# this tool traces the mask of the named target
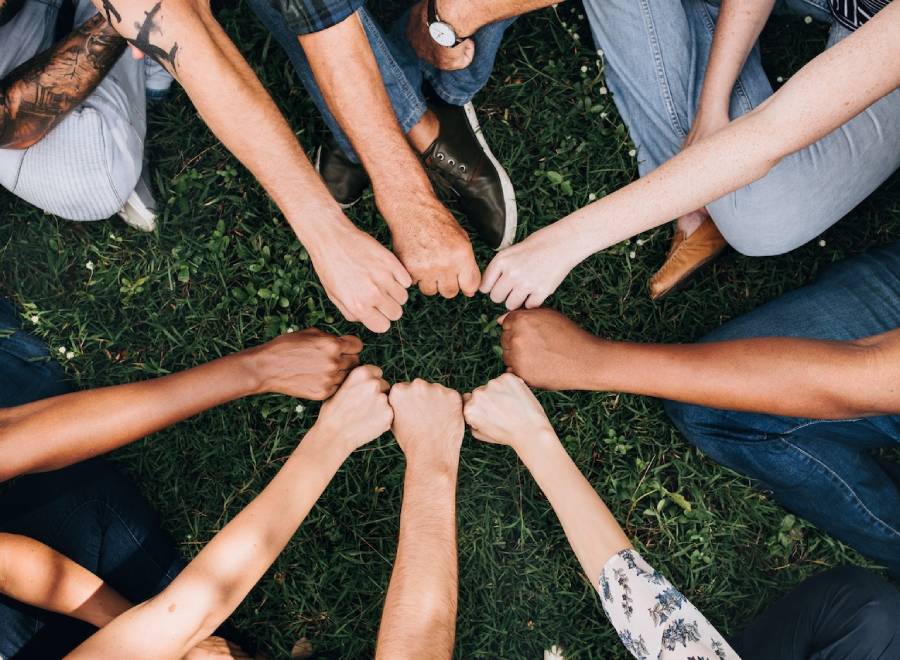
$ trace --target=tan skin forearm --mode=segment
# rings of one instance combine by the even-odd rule
[[[15,600],[42,609],[76,618],[101,628],[132,605],[95,575],[75,562],[42,543],[27,537],[5,533],[0,535],[0,593]]]
[[[340,224],[347,221],[310,164],[296,137],[266,90],[213,16],[209,6],[201,0],[94,0],[100,12],[108,17],[113,26],[136,47],[165,66],[181,83],[204,121],[229,150],[250,170],[283,212],[301,242],[315,244],[324,239],[321,230],[329,222]]]
[[[460,36],[470,36],[482,27],[491,23],[525,14],[557,3],[556,0],[436,0],[439,17],[454,27]]]
[[[455,506],[457,471],[455,466],[439,470],[427,465],[408,464],[405,478],[398,550],[389,586],[376,649],[376,660],[448,660],[453,654],[457,605],[458,577]]]
[[[210,408],[255,392],[259,384],[245,364],[251,354],[246,352],[220,359],[187,371],[147,381],[62,395],[12,408],[0,409],[0,482],[22,474],[57,469],[110,451]]]
[[[687,345],[660,345],[602,341],[598,339],[583,347],[580,358],[585,370],[573,375],[573,389],[625,392],[656,397],[715,408],[820,419],[840,419],[900,413],[900,388],[896,376],[900,367],[900,329],[862,340],[842,342],[797,338],[759,338]]]
[[[320,433],[314,427],[268,486],[239,514],[221,530],[162,593],[126,612],[90,638],[67,657],[73,658],[127,658],[140,659],[180,658],[215,630],[239,604],[284,548],[349,453],[341,443]]]
[[[99,14],[90,19],[57,44],[20,65],[0,81],[0,148],[24,149],[35,144],[63,120],[67,113],[84,101],[96,88],[125,50],[127,44]]]

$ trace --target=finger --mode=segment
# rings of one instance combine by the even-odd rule
[[[512,332],[506,329],[501,335],[500,340],[500,344],[504,351],[505,352],[511,349],[512,339]]]
[[[490,297],[493,302],[500,304],[504,302],[510,293],[513,287],[512,278],[504,274],[497,282],[491,290]]]
[[[479,285],[481,281],[481,274],[476,264],[472,264],[462,275],[458,277],[458,282],[460,290],[468,297],[473,297],[478,290]]]
[[[379,391],[382,393],[387,393],[392,388],[389,382],[383,378],[378,378]]]
[[[383,372],[381,368],[375,365],[368,364],[358,368],[362,371],[368,376],[377,379],[381,379],[383,375]]]
[[[340,302],[334,299],[334,303],[338,310],[345,319],[350,322],[356,322],[359,320]]]
[[[506,320],[510,313],[511,312],[507,312],[498,317],[496,321],[499,325],[503,326]]]
[[[438,291],[438,286],[436,281],[430,281],[423,280],[419,282],[419,288],[423,294],[427,296],[431,296],[435,295]]]
[[[399,284],[395,279],[392,278],[385,282],[382,289],[395,301],[402,306],[408,301],[408,293],[407,289]]]
[[[471,63],[474,57],[475,47],[474,43],[470,38],[451,48],[444,50],[441,54],[439,68],[449,71],[460,70],[468,67]]]
[[[529,295],[524,304],[525,308],[530,309],[534,309],[540,307],[547,297],[534,292]]]
[[[405,289],[411,286],[413,282],[409,273],[397,258],[395,256],[393,265],[392,263],[391,273],[396,282]]]
[[[520,287],[512,290],[505,302],[507,309],[513,311],[521,307],[529,295],[528,291]]]
[[[356,367],[359,363],[359,356],[356,354],[342,354],[337,362],[338,371],[349,371]]]
[[[490,292],[503,272],[501,263],[500,262],[500,255],[496,255],[492,260],[484,271],[479,289],[479,291],[485,294]]]
[[[386,296],[381,300],[380,300],[376,307],[383,315],[392,321],[397,321],[402,317],[403,311],[401,306],[391,297]]]
[[[383,314],[379,310],[371,307],[364,316],[361,316],[360,321],[370,330],[377,333],[383,333],[390,329],[390,320]]]
[[[338,338],[340,343],[340,349],[342,354],[349,355],[355,355],[361,352],[364,346],[362,340],[353,335],[345,335]]]
[[[492,442],[489,437],[483,434],[470,426],[470,432],[473,437],[479,441],[491,443]]]
[[[438,290],[441,296],[447,299],[453,299],[459,292],[459,284],[456,276],[446,277],[438,281],[437,286],[438,286]]]

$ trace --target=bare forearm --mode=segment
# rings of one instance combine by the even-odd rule
[[[248,351],[211,362],[187,371],[147,381],[68,394],[0,411],[0,481],[22,474],[57,469],[112,450],[219,404],[254,393],[260,385],[249,365],[253,352]]]
[[[15,600],[42,609],[76,618],[101,628],[132,605],[112,589],[101,579],[75,562],[42,543],[27,537],[9,534],[0,534],[0,582],[3,594]]]
[[[288,543],[348,454],[339,442],[312,429],[269,485],[237,516],[225,526],[163,592],[119,617],[78,648],[70,657],[77,658],[119,657],[140,658],[179,658],[213,632],[240,603]]]
[[[756,109],[714,134],[692,145],[646,176],[564,219],[559,223],[558,236],[565,236],[572,245],[579,246],[573,257],[575,263],[600,250],[696,209],[762,177],[782,158],[814,142],[848,121],[868,106],[900,85],[900,41],[894,37],[900,22],[900,5],[893,3],[853,34],[809,63],[773,96]],[[874,53],[885,62],[884,67],[869,66]]]
[[[597,584],[602,569],[610,557],[624,549],[631,547],[630,541],[603,501],[570,458],[554,433],[547,431],[538,437],[523,439],[516,448],[517,453],[532,475],[551,504],[582,567],[592,584]]]
[[[900,360],[900,329],[872,338],[849,342],[837,342],[795,338],[761,338],[692,345],[651,345],[603,342],[590,352],[593,369],[586,369],[578,379],[585,389],[630,392],[716,408],[803,417],[837,419],[900,412],[900,387],[895,380]]]
[[[27,61],[7,75],[0,84],[0,148],[24,149],[38,142],[63,119],[65,115],[88,97],[124,52],[126,43],[100,15],[90,19],[64,39],[49,49]]]
[[[94,0],[102,12],[111,7],[114,12],[111,21],[118,31],[149,56],[156,59],[175,75],[188,94],[201,117],[220,140],[253,174],[275,201],[302,242],[307,244],[325,240],[322,230],[330,223],[347,222],[309,162],[296,137],[273,101],[252,70],[215,19],[207,3],[191,0],[163,0],[154,4],[146,0]]]
[[[525,14],[529,12],[556,4],[556,0],[437,0],[437,6],[440,17],[455,27],[460,35],[469,36],[473,34],[482,27],[491,23]]]
[[[436,470],[428,466],[408,465],[405,480],[398,551],[387,595],[378,638],[376,658],[396,660],[429,659],[442,660],[452,658],[455,632],[458,580],[455,507],[456,467]]]

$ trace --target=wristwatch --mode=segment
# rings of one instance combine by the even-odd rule
[[[451,48],[461,43],[464,39],[459,38],[454,27],[448,23],[441,20],[437,13],[436,0],[427,0],[427,25],[430,35],[435,42],[441,46]]]

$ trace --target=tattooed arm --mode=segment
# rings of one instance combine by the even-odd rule
[[[90,19],[57,44],[27,61],[8,74],[0,83],[0,148],[25,149],[39,141],[64,118],[66,114],[90,95],[125,50],[126,43],[102,17],[98,15]]]

